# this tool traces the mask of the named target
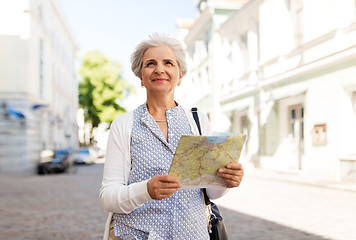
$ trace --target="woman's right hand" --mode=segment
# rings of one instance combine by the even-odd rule
[[[157,175],[149,180],[147,184],[147,186],[148,192],[151,198],[157,200],[161,200],[166,198],[172,195],[182,187],[182,185],[179,180],[175,177],[167,175]]]

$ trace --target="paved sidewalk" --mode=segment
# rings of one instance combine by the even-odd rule
[[[245,176],[243,181],[239,187],[231,190],[223,197],[213,201],[218,205],[222,212],[228,230],[229,238],[241,240],[249,239],[258,240],[284,239],[291,240],[354,240],[356,235],[356,220],[355,216],[356,208],[356,198],[355,183],[350,183],[343,182],[339,183],[322,181],[314,178],[296,175],[296,174],[272,172],[263,170],[245,168]]]
[[[302,184],[310,186],[326,188],[338,190],[349,191],[356,192],[356,181],[348,181],[344,180],[339,182],[335,181],[328,181],[320,179],[310,176],[304,176],[297,173],[287,172],[282,172],[270,170],[257,169],[252,167],[246,167],[245,170],[245,175],[250,176],[256,178],[266,179],[286,182],[298,184]]]

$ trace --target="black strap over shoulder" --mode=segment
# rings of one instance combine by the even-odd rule
[[[201,130],[199,119],[197,111],[197,108],[195,107],[194,106],[191,110],[193,115],[193,117],[195,121],[199,131],[199,134],[202,135]]]
[[[199,131],[199,134],[202,135],[201,133],[201,129],[198,115],[197,110],[196,106],[195,108],[194,106],[191,110],[193,115],[193,117],[195,121]],[[204,200],[204,201],[206,205],[210,205],[211,203],[211,202],[207,194],[206,189],[207,188],[202,188],[201,191],[203,192]]]
[[[210,200],[207,194],[206,188],[202,188],[201,191],[204,198],[204,203],[208,206],[209,212],[209,233],[210,239],[214,239],[227,240],[228,238],[225,226],[221,215],[219,210],[216,205],[212,202]],[[192,108],[192,113],[200,134],[201,136],[201,131],[198,114],[197,113],[197,108]]]
[[[201,191],[203,192],[204,200],[204,201],[206,205],[210,205],[211,203],[211,202],[207,194],[206,188],[202,188]]]

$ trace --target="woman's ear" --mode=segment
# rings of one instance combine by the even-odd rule
[[[178,86],[180,86],[181,83],[183,78],[183,76],[180,72],[179,77],[179,79],[177,85]]]

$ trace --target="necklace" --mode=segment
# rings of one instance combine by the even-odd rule
[[[157,122],[167,122],[167,120],[154,120]]]

